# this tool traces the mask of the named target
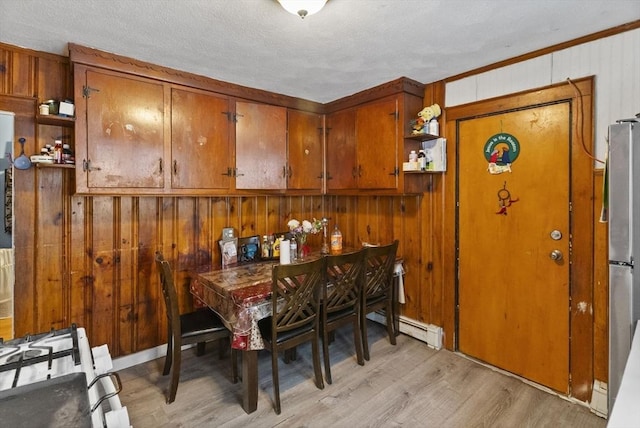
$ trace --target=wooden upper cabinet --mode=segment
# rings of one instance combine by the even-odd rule
[[[397,189],[399,180],[398,145],[400,138],[399,114],[397,97],[393,97],[384,100],[359,107],[356,112],[356,144],[358,165],[357,170],[358,188],[363,189]]]
[[[243,190],[282,190],[287,188],[287,152],[286,141],[287,119],[287,108],[257,103],[237,101],[236,106],[236,171],[236,189]]]
[[[171,185],[172,189],[229,189],[231,184],[232,170],[232,164],[229,131],[229,118],[231,114],[228,98],[215,96],[202,92],[172,88],[171,95]]]
[[[76,184],[78,192],[87,193],[107,193],[117,189],[127,188],[143,192],[147,191],[156,192],[164,187],[163,163],[164,147],[164,106],[165,102],[163,85],[153,80],[76,65],[74,74],[75,84],[75,97],[77,108],[76,135]]]
[[[327,115],[327,125],[326,175],[326,183],[327,191],[338,190],[357,189],[358,185],[358,165],[356,155],[355,120],[356,114],[355,109],[348,109]]]
[[[288,152],[287,189],[294,190],[312,190],[318,192],[322,192],[323,176],[323,119],[322,115],[294,110],[288,110]]]

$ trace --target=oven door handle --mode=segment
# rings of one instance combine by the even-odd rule
[[[122,389],[122,385],[118,374],[114,372],[108,372],[102,374],[95,377],[88,386],[89,390],[99,380],[106,377],[110,377],[114,385],[116,390],[113,392],[108,393],[98,399],[98,400],[91,409],[92,414],[101,404],[105,400],[113,397],[119,394]]]

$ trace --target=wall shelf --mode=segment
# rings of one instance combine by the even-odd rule
[[[410,135],[405,135],[404,138],[407,139],[418,141],[425,141],[440,138],[440,136],[429,134],[408,134]]]
[[[55,115],[44,115],[36,114],[36,121],[38,124],[56,126],[69,127],[73,127],[75,124],[75,117],[70,117]]]
[[[36,162],[32,164],[37,168],[48,168],[69,169],[75,169],[76,165],[74,164],[58,164],[52,163]]]

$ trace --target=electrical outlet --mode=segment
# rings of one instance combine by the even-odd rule
[[[222,237],[223,240],[227,240],[235,238],[234,237],[234,229],[230,227],[225,227],[227,228],[223,228]]]

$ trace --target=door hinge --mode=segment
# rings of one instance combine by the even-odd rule
[[[395,167],[393,171],[394,172],[389,173],[389,175],[395,176],[399,176],[399,168],[397,167]]]
[[[100,90],[95,88],[92,88],[88,86],[84,85],[82,91],[83,97],[88,99],[90,96],[91,92],[100,92]]]

